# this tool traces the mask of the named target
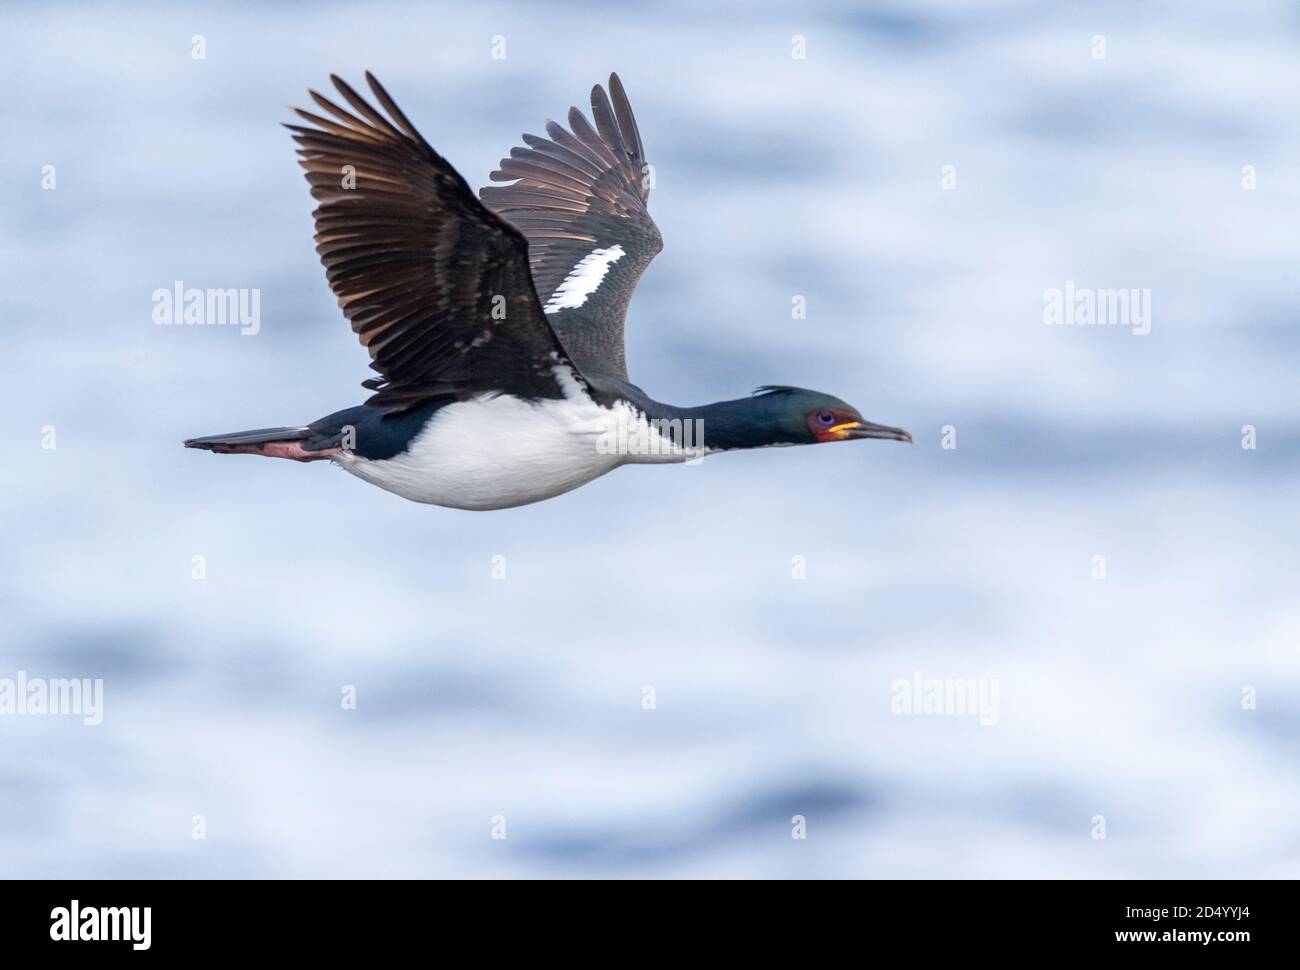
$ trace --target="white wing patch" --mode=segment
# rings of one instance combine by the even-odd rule
[[[552,314],[567,309],[581,307],[600,285],[612,264],[625,255],[623,248],[617,244],[608,248],[597,248],[580,260],[551,296],[544,307],[545,314]]]

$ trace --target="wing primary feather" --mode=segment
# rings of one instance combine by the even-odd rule
[[[617,74],[612,72],[609,79],[609,90],[616,116],[625,141],[629,143],[630,152],[639,162],[644,163],[644,150],[637,125],[624,88]]]
[[[548,120],[545,125],[548,134],[558,144],[578,154],[596,166],[598,172],[605,170],[608,166],[606,160],[560,125],[552,120]]]
[[[402,132],[398,131],[389,120],[385,118],[360,96],[339,76],[331,74],[331,81],[349,104],[369,121],[370,125],[392,136],[402,138]],[[422,142],[417,136],[417,143]]]
[[[594,165],[590,159],[553,141],[529,134],[523,134],[524,143],[531,149],[565,163],[581,171],[592,179],[600,178],[601,169]]]
[[[396,122],[401,125],[408,135],[419,144],[428,147],[424,139],[371,72],[367,71],[365,77],[372,91],[383,107]]]
[[[594,85],[591,92],[591,101],[593,116],[599,134],[620,159],[628,153],[620,133],[608,96],[600,85]]]
[[[612,153],[601,137],[592,127],[590,123],[578,108],[572,107],[569,112],[568,119],[574,134],[605,162],[606,166],[615,167],[619,166],[619,160]]]
[[[363,129],[367,127],[363,121],[340,107],[313,89],[309,89],[309,95],[317,105],[331,114],[352,129]]]

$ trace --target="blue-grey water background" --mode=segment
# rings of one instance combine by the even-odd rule
[[[896,3],[605,4],[5,5],[1,14],[0,320],[4,340],[0,675],[103,677],[104,724],[52,717],[0,717],[0,876],[1300,876],[1300,610],[1296,481],[1300,466],[1300,10],[1292,3]],[[718,456],[697,467],[627,467],[556,501],[481,515],[410,504],[328,467],[183,451],[191,435],[305,421],[361,400],[367,361],[329,294],[311,242],[310,200],[281,121],[333,72],[375,70],[426,137],[477,187],[511,146],[619,70],[657,174],[651,207],[667,245],[640,285],[628,322],[632,377],[659,399],[697,404],[777,382],[822,388],[917,436],[913,447],[877,442]],[[151,294],[179,279],[188,286],[261,288],[261,331],[153,325]],[[1065,285],[1151,289],[1153,328],[1044,326],[1043,293]],[[998,684],[999,720],[890,714],[891,683],[915,674]]]

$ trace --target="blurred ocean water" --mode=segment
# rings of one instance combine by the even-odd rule
[[[1300,11],[1290,3],[901,4],[463,4],[3,7],[0,70],[8,84],[0,152],[0,319],[5,345],[0,676],[104,678],[104,719],[0,716],[0,876],[1300,876],[1300,407]],[[715,456],[698,467],[626,468],[553,502],[486,515],[415,506],[325,467],[184,452],[185,436],[309,420],[361,400],[366,361],[328,291],[311,243],[310,200],[281,121],[334,71],[353,79],[372,68],[425,135],[477,187],[510,147],[618,70],[657,173],[651,208],[667,242],[632,303],[628,352],[633,378],[657,398],[686,404],[737,396],[764,382],[815,386],[916,435],[914,447],[875,443]],[[262,329],[154,326],[150,294],[174,284],[261,289]],[[1150,290],[1152,328],[1044,326],[1044,292],[1067,286]],[[892,714],[896,682],[918,676],[996,684],[998,719]]]

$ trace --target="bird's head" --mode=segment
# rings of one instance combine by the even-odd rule
[[[900,428],[869,422],[853,407],[839,398],[821,392],[785,386],[763,386],[754,393],[768,408],[771,431],[779,435],[782,443],[809,444],[862,439],[886,439],[912,443],[911,434]]]

